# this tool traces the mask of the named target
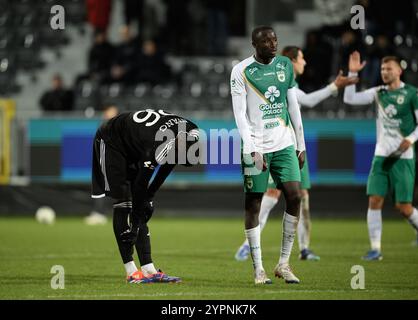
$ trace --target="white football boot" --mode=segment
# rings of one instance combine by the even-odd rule
[[[298,284],[300,281],[293,273],[289,265],[290,264],[283,264],[279,265],[279,264],[275,267],[274,272],[275,276],[279,278],[283,278],[284,279],[286,283]]]
[[[255,284],[272,284],[272,280],[267,277],[266,272],[262,269],[260,270],[255,270],[254,273]]]

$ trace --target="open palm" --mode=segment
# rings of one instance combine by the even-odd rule
[[[349,71],[352,72],[357,72],[361,71],[364,67],[366,63],[366,61],[361,62],[361,59],[360,54],[358,51],[354,51],[351,55],[350,53],[349,62]]]
[[[339,89],[344,88],[344,87],[349,85],[356,84],[359,80],[360,79],[356,76],[351,77],[343,76],[343,71],[341,70],[340,69],[339,73],[334,81],[334,83],[337,87]]]

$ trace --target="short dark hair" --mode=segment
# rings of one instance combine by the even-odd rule
[[[392,61],[393,61],[399,65],[399,67],[401,67],[401,63],[400,59],[396,56],[386,56],[382,58],[381,62],[382,64],[385,63]]]
[[[274,29],[272,27],[263,25],[261,26],[259,26],[253,29],[252,34],[252,41],[255,41],[258,34],[258,33],[263,32],[269,30],[270,32],[270,30],[274,32]]]
[[[282,55],[287,57],[292,60],[296,60],[298,55],[298,52],[302,50],[299,47],[295,46],[286,46],[282,51]]]

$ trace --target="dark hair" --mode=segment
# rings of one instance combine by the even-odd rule
[[[401,63],[400,59],[396,56],[386,56],[382,58],[381,62],[382,64],[385,63],[392,61],[393,61],[399,65],[399,67],[401,67]]]
[[[262,25],[264,26],[259,26],[253,29],[252,34],[252,41],[254,42],[256,40],[258,33],[266,31],[270,31],[270,30],[274,32],[274,30],[273,28],[269,26],[266,26]]]
[[[282,51],[282,55],[287,57],[292,60],[296,60],[298,55],[298,52],[302,50],[299,47],[295,46],[286,46]]]

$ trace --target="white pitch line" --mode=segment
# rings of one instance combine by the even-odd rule
[[[100,298],[123,297],[156,297],[179,296],[208,296],[233,295],[237,295],[243,293],[240,291],[233,292],[227,291],[229,292],[214,292],[210,293],[198,292],[190,292],[168,293],[141,294],[129,294],[89,295],[64,295],[46,296],[51,299],[58,298]],[[349,290],[342,289],[340,290],[277,290],[261,291],[253,292],[259,295],[283,294],[290,293],[346,293],[355,291],[351,289]],[[369,290],[365,289],[357,292],[366,293],[389,292],[393,293],[409,291],[416,291],[414,290],[397,290],[395,289],[391,290],[375,289]]]

